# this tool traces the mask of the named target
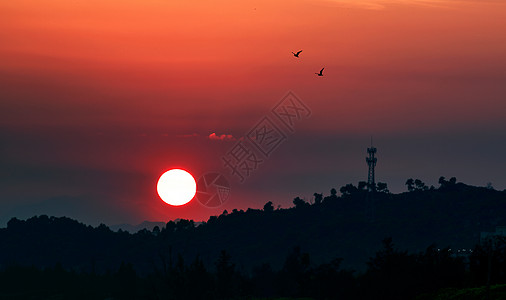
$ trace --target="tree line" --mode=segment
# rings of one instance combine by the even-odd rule
[[[26,220],[10,219],[7,228],[0,228],[0,299],[65,299],[69,298],[96,299],[247,299],[280,297],[326,299],[436,299],[441,291],[471,289],[470,293],[479,290],[492,296],[501,292],[500,284],[506,283],[506,249],[504,241],[499,239],[494,244],[476,244],[482,231],[491,231],[498,225],[506,225],[506,194],[491,187],[474,187],[441,176],[438,188],[428,187],[419,179],[406,180],[407,193],[391,194],[385,184],[373,188],[376,205],[376,219],[372,223],[363,219],[363,209],[369,194],[366,182],[345,185],[338,190],[332,188],[328,196],[317,192],[310,203],[297,196],[293,201],[294,207],[287,209],[276,208],[272,202],[266,202],[262,209],[234,210],[213,217],[198,227],[193,220],[168,221],[164,226],[131,234],[124,231],[113,232],[104,224],[94,228],[65,217],[38,216]],[[462,255],[448,247],[426,246],[435,242],[440,245],[467,244],[472,251]],[[392,236],[398,247],[389,238],[380,243],[381,236]]]
[[[341,268],[342,259],[338,258],[322,264],[314,264],[309,253],[302,251],[300,247],[294,247],[279,270],[273,269],[269,263],[260,264],[249,272],[238,268],[230,254],[223,249],[211,269],[206,267],[199,255],[187,263],[181,255],[171,256],[165,263],[153,266],[153,272],[145,276],[140,276],[130,263],[122,263],[116,270],[100,274],[93,272],[80,272],[65,268],[60,264],[51,267],[41,268],[30,266],[11,265],[0,269],[0,298],[5,299],[149,299],[257,299],[286,297],[293,298],[332,299],[432,299],[441,292],[452,288],[458,290],[483,286],[489,289],[483,289],[481,295],[464,295],[462,299],[480,299],[499,285],[502,289],[495,291],[494,296],[506,296],[506,239],[499,237],[492,244],[476,245],[469,256],[457,256],[449,248],[439,249],[433,244],[422,253],[413,253],[399,250],[390,238],[385,238],[381,250],[368,260],[365,273]]]

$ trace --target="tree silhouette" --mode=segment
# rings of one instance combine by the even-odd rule
[[[362,191],[366,190],[366,189],[368,185],[368,183],[364,181],[359,181],[358,184],[358,190]]]
[[[160,234],[160,230],[159,226],[154,226],[153,231],[152,231],[154,235],[158,235]]]
[[[414,180],[411,178],[410,178],[406,181],[405,185],[406,185],[409,192],[412,192],[414,189]]]
[[[367,264],[368,268],[365,279],[367,283],[370,287],[375,299],[409,299],[415,290],[416,284],[416,261],[414,256],[407,253],[407,251],[400,251],[396,250],[391,238],[385,238],[383,241],[383,249],[377,252],[375,257],[371,258]]]
[[[310,257],[308,253],[302,253],[299,246],[293,248],[292,252],[287,257],[278,278],[279,283],[278,288],[282,295],[287,295],[291,297],[298,297],[306,294],[307,286],[309,285],[308,272],[310,264]]]
[[[186,275],[187,292],[184,298],[187,299],[194,299],[198,300],[200,299],[204,300],[212,298],[214,284],[212,276],[207,270],[201,258],[197,256],[190,266],[187,268]]]
[[[357,281],[353,275],[354,271],[344,270],[340,268],[343,259],[337,258],[329,262],[317,266],[308,271],[309,272],[310,286],[308,295],[317,299],[356,299],[356,292],[355,292]]]
[[[176,223],[176,230],[181,231],[190,230],[188,229],[193,229],[195,228],[195,224],[193,220],[181,219]]]
[[[440,189],[442,189],[453,188],[456,184],[456,177],[452,177],[447,181],[446,181],[444,176],[441,176],[438,181],[438,182],[440,185]]]
[[[330,195],[323,198],[322,202],[323,204],[327,204],[336,203],[338,201],[339,197],[337,195],[337,190],[334,188],[333,187],[330,191]]]
[[[389,191],[386,183],[380,182],[377,183],[377,187],[376,191],[382,193],[387,193],[388,195]]]
[[[347,197],[351,196],[355,194],[359,191],[357,187],[356,187],[352,184],[348,184],[340,188],[340,192],[341,192],[343,196]]]
[[[170,221],[166,224],[165,229],[165,230],[167,233],[171,233],[175,231],[176,229],[176,223],[174,221]]]
[[[253,268],[252,273],[252,281],[253,289],[257,295],[264,297],[272,296],[275,292],[276,288],[276,277],[275,279],[276,273],[272,269],[271,265],[268,263],[264,263],[259,266]]]
[[[315,203],[317,205],[321,204],[323,199],[323,195],[322,193],[318,194],[319,193],[315,193],[313,194]],[[334,188],[333,190],[335,190]],[[337,191],[336,192],[337,194]]]
[[[264,212],[272,212],[274,211],[274,207],[272,202],[270,201],[266,203],[263,208]]]
[[[224,299],[228,299],[232,297],[236,291],[237,287],[237,278],[235,278],[235,264],[231,263],[231,256],[224,250],[222,250],[218,259],[215,264],[216,268],[216,285],[218,295]]]
[[[440,183],[440,187],[441,187],[445,186],[448,182],[446,181],[444,176],[441,176],[438,181],[439,185]]]
[[[304,200],[299,197],[295,197],[297,198],[294,198],[293,203],[297,209],[299,208],[303,208],[309,206],[309,203],[305,202]]]
[[[419,179],[415,179],[414,183],[415,187],[416,190],[420,190],[420,191],[424,190],[422,191],[428,190],[428,187]]]
[[[137,276],[132,264],[130,263],[122,263],[120,266],[118,271],[116,275],[119,285],[117,290],[117,294],[118,298],[123,299],[136,299],[136,288]]]

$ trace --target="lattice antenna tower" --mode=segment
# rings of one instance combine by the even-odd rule
[[[371,192],[375,191],[376,187],[375,182],[375,166],[377,162],[377,158],[375,156],[377,150],[373,145],[372,136],[371,139],[371,147],[367,148],[368,157],[366,157],[366,161],[368,165],[369,168],[368,173],[368,191]]]

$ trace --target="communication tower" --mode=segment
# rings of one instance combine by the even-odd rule
[[[368,157],[366,157],[366,161],[368,165],[369,168],[368,173],[368,191],[371,192],[375,191],[376,187],[375,182],[375,167],[377,160],[375,156],[377,150],[372,144],[372,136],[371,138],[371,147],[367,149]]]
[[[365,158],[369,168],[368,171],[368,192],[366,196],[366,208],[365,213],[366,221],[374,222],[374,195],[376,190],[375,177],[375,167],[377,162],[377,158],[375,156],[377,149],[373,145],[372,140],[371,136],[371,147],[367,148],[368,157]]]

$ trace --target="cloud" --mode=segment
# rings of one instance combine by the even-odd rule
[[[207,137],[211,140],[231,141],[235,141],[237,139],[230,134],[226,135],[228,134],[217,135],[217,134],[213,132]]]

